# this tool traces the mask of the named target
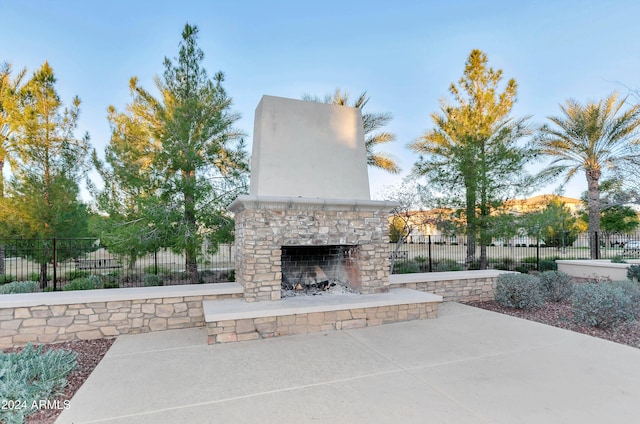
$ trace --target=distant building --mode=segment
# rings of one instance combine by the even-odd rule
[[[504,202],[503,208],[514,214],[521,214],[539,211],[545,208],[549,204],[551,200],[557,199],[567,207],[573,215],[584,209],[584,204],[580,199],[550,194],[544,194],[525,199],[515,199]]]
[[[464,242],[465,238],[463,234],[464,220],[456,209],[437,208],[428,210],[409,211],[390,218],[390,223],[398,217],[404,221],[408,229],[407,242],[412,243],[426,243],[431,235],[438,242],[443,242],[448,244]],[[558,199],[574,214],[579,213],[585,206],[580,199],[549,194],[544,194],[525,199],[517,199],[505,201],[494,213],[502,213],[518,215],[539,211],[543,209],[554,199]],[[537,242],[523,233],[507,241],[503,240],[495,240],[496,244],[529,245]]]

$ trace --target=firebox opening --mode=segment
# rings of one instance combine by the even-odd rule
[[[357,265],[358,245],[327,245],[323,246],[282,246],[281,251],[282,283],[282,297],[304,294],[320,294],[326,292],[357,292],[360,287],[360,279]]]

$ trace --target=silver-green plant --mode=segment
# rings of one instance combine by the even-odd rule
[[[532,275],[516,273],[510,273],[506,274],[500,274],[497,278],[497,283],[495,297],[496,302],[501,305],[512,308],[525,309],[539,308],[543,305],[544,301],[542,293],[540,289],[540,283],[538,278]]]
[[[0,286],[0,294],[7,294],[28,293],[32,293],[37,291],[38,287],[38,283],[34,281],[14,281]]]
[[[37,410],[39,402],[59,395],[67,384],[66,376],[77,366],[77,356],[75,352],[58,349],[50,349],[45,352],[43,344],[37,347],[29,344],[18,353],[0,353],[0,399],[7,401],[7,405],[13,407],[0,409],[0,421],[8,424],[23,423],[26,417]]]
[[[102,282],[99,276],[95,275],[91,275],[88,277],[78,278],[66,284],[63,288],[64,291],[79,290],[90,290],[99,289],[103,287]]]
[[[571,276],[561,271],[546,271],[539,274],[540,285],[544,298],[553,302],[560,302],[568,299],[573,294],[573,282]]]
[[[640,285],[636,282],[629,280],[623,280],[619,281],[612,281],[606,284],[622,289],[625,294],[629,297],[631,304],[631,310],[634,317],[636,319],[640,318]]]
[[[627,292],[622,288],[618,284],[604,283],[589,283],[577,285],[572,298],[572,307],[574,314],[574,319],[577,323],[602,328],[608,328],[620,323],[634,319],[633,303],[631,298]]]

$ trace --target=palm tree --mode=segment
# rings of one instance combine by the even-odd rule
[[[4,197],[4,184],[3,171],[5,162],[11,161],[11,150],[10,145],[12,125],[10,121],[11,117],[9,113],[16,94],[19,89],[23,78],[26,73],[26,68],[20,71],[13,80],[11,80],[12,66],[10,63],[4,63],[0,65],[0,198]]]
[[[626,99],[618,100],[615,92],[596,103],[581,104],[574,100],[568,100],[561,108],[563,116],[548,117],[554,126],[544,125],[536,142],[540,153],[554,158],[549,166],[545,171],[547,175],[564,175],[566,183],[582,169],[585,173],[588,190],[588,221],[589,243],[591,258],[595,259],[599,257],[598,245],[596,235],[600,229],[600,204],[599,181],[604,171],[619,171],[624,163],[640,164],[640,105],[636,105],[622,112]]]
[[[338,88],[333,95],[328,95],[321,99],[317,97],[306,94],[302,96],[303,100],[352,107],[362,109],[363,125],[367,155],[367,165],[395,174],[399,174],[401,170],[392,157],[386,153],[375,152],[374,149],[378,145],[395,141],[395,134],[385,131],[375,132],[386,125],[391,121],[392,117],[391,113],[365,113],[363,109],[370,99],[364,92],[357,98],[353,104],[349,104],[349,93],[343,92]]]

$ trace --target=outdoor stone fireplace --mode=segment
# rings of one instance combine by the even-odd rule
[[[359,255],[359,247],[355,245],[329,245],[325,246],[282,246],[281,251],[282,284],[283,294],[291,292],[296,293],[310,293],[314,294],[331,289],[336,286],[356,290],[361,286],[360,276],[357,262]]]
[[[389,285],[388,234],[388,216],[397,203],[370,200],[365,148],[360,109],[267,96],[263,97],[256,110],[252,158],[250,195],[238,197],[228,208],[235,214],[236,281],[244,286],[244,299],[249,302],[281,299],[281,288],[300,283],[316,284],[325,280],[338,280],[353,290],[368,294],[387,292]]]

